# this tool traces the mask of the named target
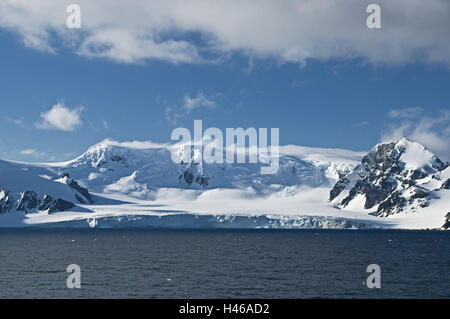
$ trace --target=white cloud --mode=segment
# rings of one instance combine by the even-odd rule
[[[411,108],[399,109],[392,109],[388,112],[388,116],[392,118],[400,118],[407,119],[416,118],[423,114],[423,109],[419,107],[409,107]]]
[[[24,149],[19,152],[20,155],[38,157],[43,157],[47,154],[44,152],[38,152],[38,151],[34,149],[28,148],[29,149]]]
[[[173,124],[175,124],[177,123],[179,119],[183,117],[183,112],[172,107],[166,107],[165,110],[165,114],[167,121],[168,121]]]
[[[353,125],[356,127],[365,127],[370,125],[371,124],[367,121],[363,121],[359,122]]]
[[[447,161],[450,160],[450,129],[450,110],[444,110],[438,111],[434,114],[430,114],[424,109],[415,107],[401,110],[391,110],[388,115],[392,117],[392,112],[395,114],[410,115],[401,117],[400,120],[396,120],[388,125],[382,135],[382,141],[394,141],[406,137],[422,144],[428,148],[443,160]],[[411,113],[412,108],[415,110]],[[422,113],[422,116],[417,115]]]
[[[184,102],[183,106],[187,111],[189,113],[195,109],[200,108],[204,108],[204,107],[208,108],[215,107],[216,103],[215,102],[212,98],[207,97],[201,92],[196,95],[197,96],[192,96],[188,94],[187,93],[184,97]]]
[[[157,143],[150,141],[131,141],[119,142],[115,140],[107,138],[98,144],[104,144],[122,147],[125,147],[135,149],[142,149],[140,150],[147,149],[162,148],[166,148],[170,147],[170,145],[166,143]]]
[[[70,131],[74,131],[78,127],[82,125],[83,123],[81,119],[81,112],[83,111],[83,107],[78,107],[74,109],[70,109],[61,102],[56,104],[48,111],[41,113],[41,121],[35,124],[37,128],[44,129],[53,130]]]
[[[174,63],[178,63],[182,62],[187,63],[200,62],[201,58],[198,56],[197,49],[191,44],[185,41],[178,41],[170,40],[158,42],[151,36],[142,31],[134,31],[113,28],[106,30],[98,30],[85,38],[79,47],[78,54],[89,57],[99,57],[108,58],[115,61],[129,63],[138,62],[147,59],[156,59],[165,60]]]
[[[21,150],[20,153],[22,155],[36,155],[37,153],[38,152],[34,149],[23,149],[25,150]]]
[[[83,56],[108,59],[125,63],[142,63],[152,58],[177,63],[195,63],[209,61],[219,61],[235,52],[243,53],[251,58],[273,58],[281,62],[292,62],[303,64],[309,59],[359,59],[371,63],[399,64],[419,61],[450,65],[450,43],[448,39],[450,2],[437,0],[377,0],[381,8],[382,29],[371,30],[366,27],[366,2],[358,0],[261,0],[256,2],[252,0],[232,1],[228,0],[116,1],[112,6],[109,0],[78,0],[81,10],[82,28],[69,30],[66,26],[66,8],[73,0],[49,0],[33,1],[1,0],[0,5],[0,26],[20,35],[25,45],[42,51],[55,52],[62,46]]]
[[[105,119],[101,119],[101,120],[103,127],[105,130],[109,128],[109,124]]]
[[[4,119],[10,123],[14,124],[18,126],[22,126],[24,125],[23,120],[22,118],[12,118],[8,116],[4,116]]]
[[[206,96],[204,93],[200,92],[195,95],[185,94],[182,100],[182,106],[165,106],[165,116],[168,122],[175,124],[182,118],[189,114],[193,111],[197,109],[206,108],[214,108],[217,104],[214,99],[221,95],[220,93],[216,94],[213,96]],[[166,101],[162,101],[161,97],[158,97],[158,103],[166,103]]]

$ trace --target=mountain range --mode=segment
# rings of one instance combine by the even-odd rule
[[[83,227],[179,227],[200,228],[204,227],[237,228],[389,228],[426,229],[450,228],[450,171],[449,164],[441,160],[422,145],[405,139],[378,144],[368,153],[337,149],[314,148],[290,145],[280,147],[280,168],[276,174],[260,175],[260,164],[174,163],[171,159],[171,151],[177,145],[149,145],[145,143],[122,143],[107,139],[89,148],[85,153],[71,161],[59,163],[26,163],[0,161],[0,226]]]

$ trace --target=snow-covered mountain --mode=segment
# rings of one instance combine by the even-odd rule
[[[397,142],[382,143],[375,146],[368,155],[364,157],[359,165],[349,174],[342,176],[330,192],[330,201],[345,209],[364,209],[372,211],[378,216],[385,217],[402,212],[413,212],[429,206],[431,202],[439,200],[441,195],[450,188],[450,170],[449,163],[445,163],[420,144],[404,139]]]
[[[35,213],[39,211],[46,211],[51,213],[69,210],[74,208],[78,204],[94,203],[88,190],[80,186],[77,182],[66,175],[59,178],[52,179],[49,175],[43,174],[37,174],[32,170],[33,166],[29,164],[13,163],[4,161],[0,161],[0,213],[5,213],[19,211],[26,213]]]
[[[377,145],[369,154],[338,149],[313,148],[289,145],[280,147],[280,169],[274,175],[260,175],[260,164],[218,164],[174,163],[171,158],[172,145],[149,145],[145,143],[121,143],[111,140],[103,140],[72,161],[48,164],[32,164],[0,161],[0,226],[31,225],[103,226],[212,227],[248,227],[341,228],[358,227],[437,228],[445,224],[446,211],[442,211],[449,203],[449,167],[419,144],[404,140]],[[423,211],[433,208],[432,218],[423,217]],[[405,218],[396,218],[404,213],[416,211]],[[13,214],[23,217],[10,222]]]
[[[349,171],[359,159],[359,153],[346,154],[352,159],[348,160],[344,155],[341,159],[328,159],[324,156],[312,159],[297,155],[284,154],[280,155],[280,167],[278,173],[271,175],[260,175],[261,164],[229,164],[205,163],[201,165],[192,162],[179,164],[174,163],[171,159],[171,148],[177,146],[166,146],[143,149],[124,146],[108,139],[94,146],[73,161],[53,166],[58,172],[68,173],[90,190],[97,192],[118,193],[131,195],[140,198],[152,198],[152,194],[159,188],[170,188],[191,189],[200,191],[219,188],[232,189],[246,189],[251,188],[261,195],[266,195],[282,188],[305,186],[316,187],[329,184],[341,174]]]

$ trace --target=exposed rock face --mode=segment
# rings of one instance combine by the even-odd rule
[[[399,192],[395,192],[384,201],[380,204],[377,210],[377,215],[382,216],[386,216],[397,213],[402,211],[404,206],[405,206],[406,200],[407,199],[403,198]]]
[[[53,180],[43,179],[42,188],[38,180],[30,176],[30,184],[26,178],[24,183],[15,185],[11,182],[13,191],[6,187],[0,190],[0,214],[11,212],[22,212],[26,214],[35,213],[41,211],[50,213],[66,211],[75,207],[76,202],[81,204],[92,203],[93,199],[88,190],[80,186],[76,181],[72,179],[66,173],[61,179]],[[26,189],[32,187],[34,189]]]
[[[55,203],[49,208],[49,213],[56,212],[66,211],[71,209],[75,207],[76,206],[72,203],[68,201],[61,199],[55,199],[57,200],[53,202]]]
[[[207,187],[209,183],[209,177],[200,175],[194,176],[194,173],[190,170],[185,170],[182,175],[179,176],[179,179],[183,181],[188,185],[192,185],[194,182],[199,185],[205,188],[207,188]]]
[[[42,211],[51,210],[52,206],[53,206],[54,200],[51,196],[45,194],[40,204],[38,209]]]
[[[446,221],[442,228],[445,229],[450,229],[450,212],[448,212],[445,217]]]
[[[204,176],[197,176],[196,181],[196,183],[204,187],[205,188],[207,187],[209,182],[209,178]]]
[[[330,201],[332,201],[350,184],[350,180],[344,176],[342,176],[338,181],[330,192]]]
[[[448,179],[442,184],[441,189],[450,189],[450,179]]]
[[[89,203],[93,203],[94,202],[91,196],[91,195],[87,189],[80,186],[77,181],[73,180],[75,179],[70,178],[69,173],[68,175],[67,173],[63,175],[63,177],[62,181],[81,194]],[[79,203],[84,204],[86,203],[84,199],[78,195],[76,195],[76,197],[79,202]]]
[[[182,179],[187,183],[185,184],[191,185],[193,181],[194,177],[192,172],[188,170],[186,170],[180,177],[180,179]]]
[[[435,189],[436,182],[441,184],[440,188],[448,189],[450,182],[442,182],[440,176],[442,171],[449,166],[419,144],[404,139],[398,142],[383,143],[378,145],[362,159],[361,163],[349,174],[339,179],[330,192],[330,201],[337,200],[340,207],[344,208],[356,201],[356,197],[363,198],[365,209],[376,209],[376,215],[385,217],[403,211],[406,207],[413,208],[426,207],[431,194]]]
[[[69,210],[75,207],[73,203],[59,198],[55,199],[48,195],[39,196],[33,191],[27,191],[19,193],[12,193],[6,190],[0,190],[0,214],[1,214],[13,211],[20,211],[27,214],[39,211],[47,211],[50,213],[65,211]]]
[[[0,191],[0,213],[2,213],[10,211],[14,206],[15,205],[14,200],[11,196],[10,192],[4,189]]]
[[[184,182],[185,183],[190,186],[194,183],[198,184],[204,188],[208,188],[210,178],[204,169],[196,167],[199,165],[196,165],[188,164],[181,175],[179,176],[179,180]]]
[[[18,201],[16,210],[28,212],[33,210],[34,209],[38,206],[37,194],[33,191],[26,191],[22,193]]]

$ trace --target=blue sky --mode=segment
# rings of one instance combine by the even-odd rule
[[[28,33],[20,26],[3,28],[0,21],[0,108],[0,156],[7,159],[30,161],[49,161],[70,159],[84,152],[89,146],[107,138],[123,141],[138,140],[151,140],[155,142],[169,142],[172,129],[182,126],[192,129],[194,119],[202,119],[204,127],[280,127],[280,143],[285,144],[367,150],[380,141],[405,135],[424,143],[442,156],[447,156],[449,131],[450,71],[447,62],[405,58],[401,63],[373,62],[374,58],[364,53],[350,57],[331,56],[317,59],[313,54],[304,59],[282,59],[237,48],[228,49],[226,53],[214,54],[214,61],[175,62],[168,58],[147,56],[123,60],[115,56],[92,56],[65,44],[60,35],[53,35],[49,28],[52,49],[32,46],[26,40]],[[176,33],[165,36],[182,39],[203,50],[201,37]],[[48,113],[58,105],[76,118],[60,126],[56,125],[60,119],[58,112]]]

